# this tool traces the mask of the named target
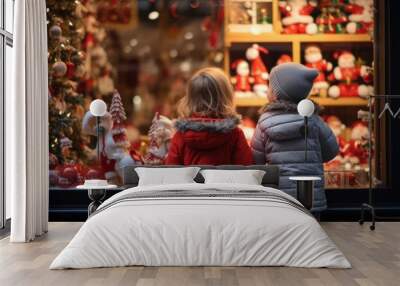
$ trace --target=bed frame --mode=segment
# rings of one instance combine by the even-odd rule
[[[190,165],[192,166],[199,167],[202,169],[209,169],[232,170],[246,170],[251,169],[258,170],[262,170],[267,171],[263,178],[262,183],[263,186],[275,188],[279,189],[279,167],[275,166],[261,165],[253,165],[249,166],[235,165],[222,165],[218,166],[202,165]],[[138,185],[139,178],[135,170],[135,168],[144,166],[126,166],[123,170],[123,176],[122,176],[124,188],[134,187]],[[145,166],[151,168],[168,168],[175,167],[173,168],[181,167],[185,167],[180,165],[161,165],[159,166]],[[195,179],[196,182],[200,183],[204,183],[204,179],[199,172]]]

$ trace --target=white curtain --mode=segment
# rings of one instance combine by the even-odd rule
[[[19,0],[15,2],[14,35],[14,57],[15,61],[14,72],[14,94],[6,99],[7,112],[6,117],[6,164],[7,168],[6,179],[6,187],[11,188],[12,197],[11,226],[11,233],[10,242],[28,242],[48,231],[48,225],[48,85],[46,7],[45,0]]]

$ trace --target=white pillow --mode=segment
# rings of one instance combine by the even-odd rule
[[[207,169],[200,172],[204,178],[206,183],[227,183],[244,184],[257,185],[261,185],[264,176],[266,172],[261,170],[223,170]]]
[[[138,175],[139,179],[138,186],[154,185],[177,184],[191,183],[195,183],[194,179],[198,173],[200,169],[199,167],[193,167],[171,168],[152,168],[138,167],[134,169]]]

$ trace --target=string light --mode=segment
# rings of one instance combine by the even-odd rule
[[[157,11],[153,11],[149,13],[148,17],[150,20],[154,20],[158,19],[159,15],[159,12]]]
[[[133,47],[137,46],[138,42],[139,41],[135,38],[131,39],[129,43],[130,43],[130,46]]]

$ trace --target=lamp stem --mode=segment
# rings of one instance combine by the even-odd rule
[[[97,141],[97,159],[100,164],[100,117],[98,116],[96,116],[96,125]]]
[[[305,129],[304,128],[305,138],[305,161],[307,164],[307,159],[308,143],[308,117],[304,117]]]

